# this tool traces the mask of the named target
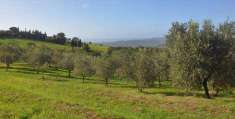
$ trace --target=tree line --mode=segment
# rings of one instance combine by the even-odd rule
[[[73,47],[82,47],[83,45],[87,45],[87,44],[82,42],[80,38],[77,37],[69,38],[66,37],[65,33],[61,32],[51,36],[48,36],[47,33],[42,33],[41,31],[37,30],[21,30],[17,27],[11,27],[7,30],[0,30],[0,38],[12,38],[27,39],[37,41],[44,41],[59,44],[63,45],[67,43],[68,42]]]
[[[15,44],[0,45],[0,61],[6,64],[6,71],[12,63],[18,60],[22,60],[31,65],[36,73],[42,72],[46,69],[51,68],[67,70],[68,77],[71,77],[72,75],[81,76],[84,83],[89,77],[94,76],[94,75],[103,79],[105,85],[109,85],[110,80],[114,79],[127,80],[132,80],[136,82],[136,86],[139,91],[143,92],[144,88],[153,87],[157,84],[160,87],[163,81],[171,81],[171,85],[174,87],[183,88],[189,92],[193,90],[204,90],[204,93],[207,98],[211,98],[210,92],[214,91],[216,96],[222,91],[231,91],[235,84],[235,48],[233,35],[234,35],[232,22],[227,21],[217,26],[213,25],[211,21],[207,20],[201,25],[197,22],[191,21],[184,23],[177,22],[173,23],[166,37],[167,38],[165,47],[159,48],[109,48],[108,52],[101,55],[92,55],[82,51],[75,49],[71,51],[52,49],[46,46],[38,46],[32,42],[25,48],[21,48]]]

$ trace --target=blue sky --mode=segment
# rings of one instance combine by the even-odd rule
[[[235,0],[0,0],[0,29],[6,29],[12,26],[17,26],[23,29],[25,28],[32,29],[39,29],[46,32],[50,35],[59,32],[65,32],[69,37],[78,36],[87,41],[103,41],[125,39],[160,37],[164,36],[167,32],[172,22],[177,21],[185,22],[192,19],[198,22],[201,22],[206,19],[211,19],[216,24],[225,21],[229,16],[230,20],[235,20]]]

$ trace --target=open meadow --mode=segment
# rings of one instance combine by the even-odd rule
[[[145,89],[143,93],[139,93],[135,87],[135,83],[131,81],[126,81],[112,80],[109,86],[105,86],[102,80],[97,79],[93,77],[83,83],[79,77],[67,78],[66,72],[62,71],[56,71],[52,69],[47,70],[44,74],[46,79],[42,79],[42,74],[37,74],[26,63],[15,63],[10,70],[6,72],[4,67],[1,64],[0,73],[0,119],[54,119],[52,118],[60,119],[180,119],[197,119],[201,118],[206,119],[233,119],[235,116],[235,99],[234,95],[218,97],[211,99],[206,99],[202,97],[202,93],[198,92],[198,95],[190,96],[185,96],[182,91],[169,87],[167,82],[163,83],[166,84],[160,88],[156,87],[156,88]]]

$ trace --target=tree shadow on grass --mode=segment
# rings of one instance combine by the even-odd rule
[[[3,66],[0,66],[0,69],[5,69],[7,67]]]
[[[45,79],[39,78],[43,81],[51,81],[64,82],[71,81],[69,79],[59,78],[52,77],[54,78],[48,77],[43,78]]]
[[[24,67],[10,67],[9,71],[14,72],[22,73],[27,74],[37,74],[37,70],[33,69],[34,68]],[[47,73],[53,73],[53,71],[52,71],[51,71],[48,70],[43,72]],[[41,72],[43,71],[38,71]]]
[[[154,95],[158,94],[166,96],[183,96],[181,97],[188,96],[203,97],[204,97],[204,94],[196,92],[192,93],[183,91],[143,91],[142,93],[146,94],[147,95]]]
[[[226,103],[230,103],[234,104],[235,100],[234,96],[232,96],[232,97],[224,99],[221,99]]]
[[[137,86],[125,84],[117,83],[110,83],[111,86],[119,88],[124,88],[135,89],[136,87]]]
[[[72,76],[71,77],[65,76],[67,75],[62,75],[58,73],[59,74],[51,73],[45,73],[45,75],[50,76],[56,78],[60,78],[68,80],[78,79],[77,78]]]
[[[37,72],[36,71],[32,71],[22,70],[18,70],[14,71],[10,71],[13,72],[26,74],[37,74]]]
[[[132,89],[137,87],[135,86],[133,86],[126,84],[115,82],[109,82],[108,85],[108,87],[121,88],[132,88]],[[85,82],[87,84],[92,84],[105,85],[105,81],[103,80],[88,79],[86,79]]]
[[[101,80],[87,79],[83,82],[86,84],[96,84],[103,85],[101,84],[105,85],[105,82]],[[82,80],[82,78],[78,78],[76,79]]]
[[[71,76],[72,77],[65,76],[67,75],[62,75],[58,73],[53,73],[41,72],[37,75],[42,75],[43,76],[44,74],[45,78],[43,79],[41,77],[41,79],[47,81],[45,80],[56,81],[64,82],[68,81],[75,80],[78,78]]]
[[[59,70],[51,70],[39,71],[39,73],[36,73],[38,72],[34,69],[29,67],[10,67],[8,71],[9,72],[13,72],[25,74],[38,75],[43,75],[48,78],[42,79],[45,80],[62,81],[69,81],[71,79],[76,79],[76,77],[70,77],[60,74],[63,73]],[[3,68],[1,69],[5,69],[5,67],[1,66],[0,65],[0,69]]]

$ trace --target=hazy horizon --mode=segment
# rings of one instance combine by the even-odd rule
[[[177,21],[184,22],[192,19],[198,22],[203,22],[203,20],[208,19],[212,20],[216,24],[220,23],[228,18],[231,20],[235,20],[235,10],[234,6],[235,2],[234,0],[214,0],[213,2],[210,0],[193,0],[189,1],[181,0],[147,0],[149,1],[141,0],[138,1],[134,0],[60,0],[24,0],[24,2],[21,0],[1,0],[1,8],[0,13],[2,18],[0,21],[0,29],[7,29],[12,26],[20,27],[22,29],[26,28],[29,29],[38,29],[49,34],[50,35],[59,32],[64,32],[69,37],[77,36],[86,41],[101,42],[113,41],[116,39],[135,39],[159,37],[164,37],[168,30],[172,22]]]

